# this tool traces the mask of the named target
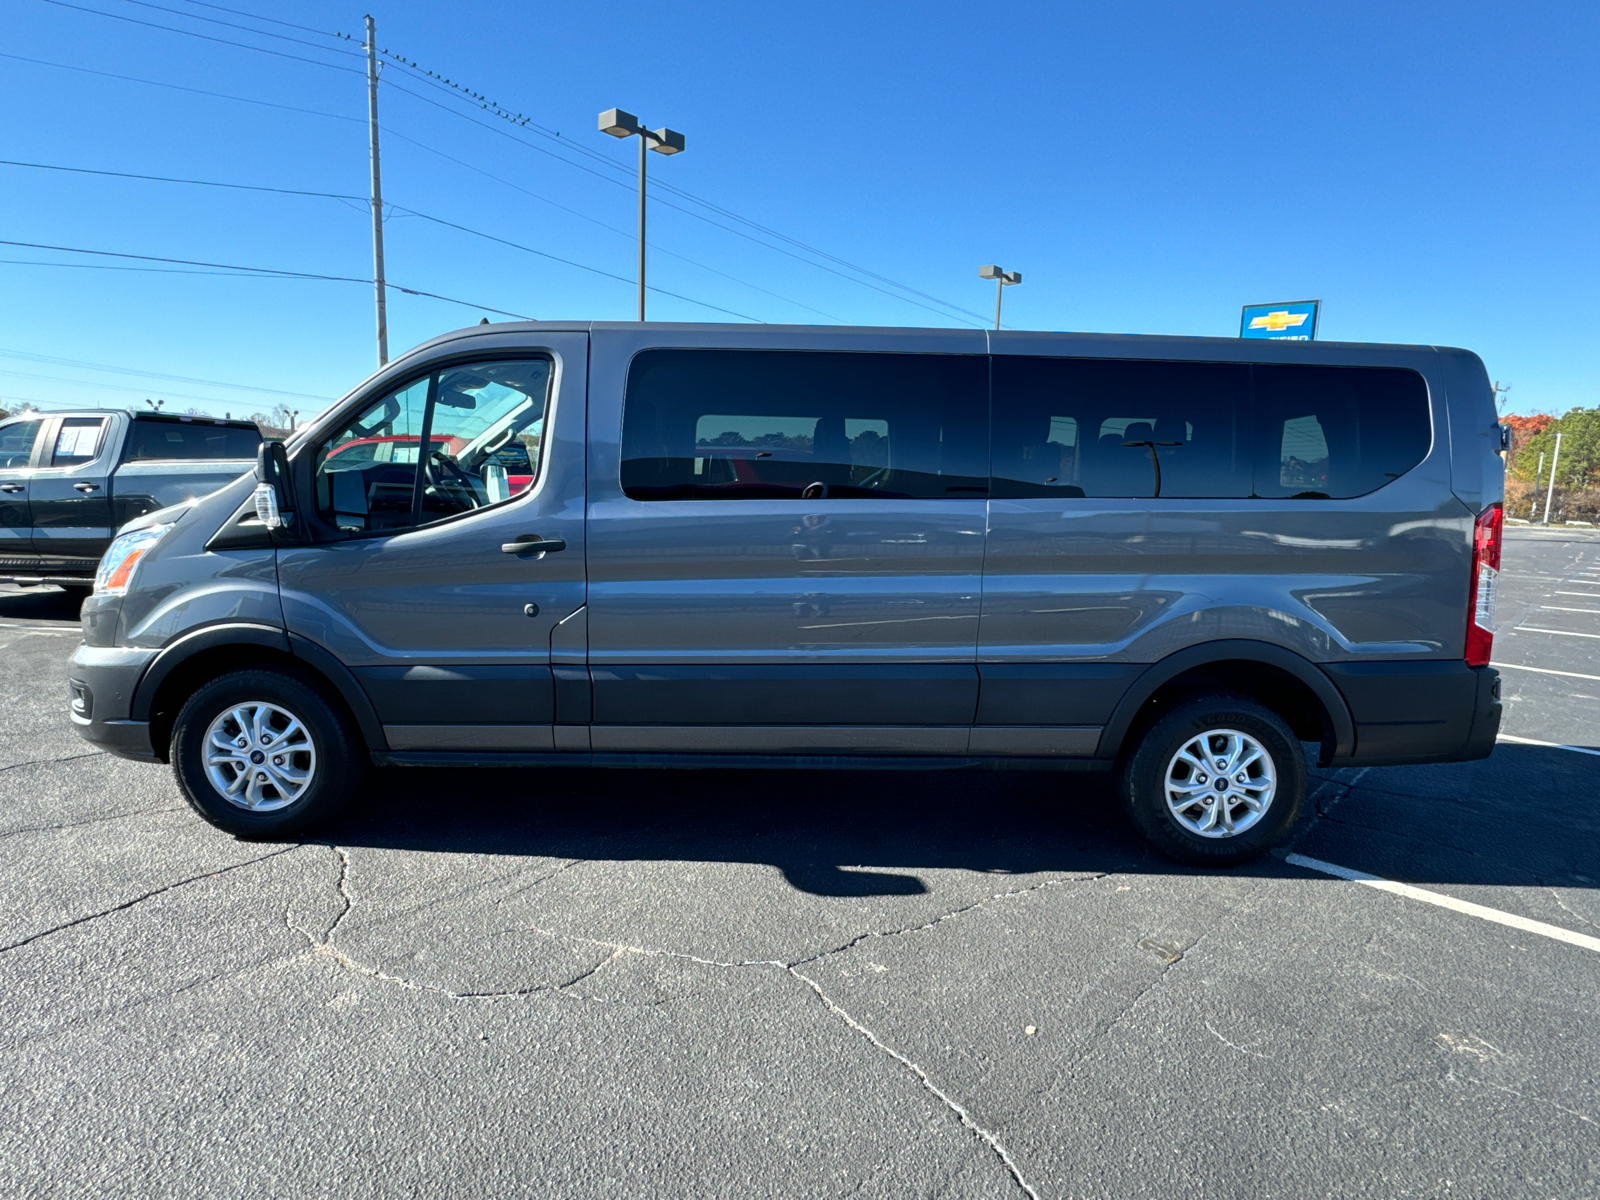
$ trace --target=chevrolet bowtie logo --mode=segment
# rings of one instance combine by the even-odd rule
[[[1273,332],[1278,332],[1290,327],[1298,327],[1308,319],[1309,313],[1293,313],[1281,310],[1252,318],[1248,327],[1252,329],[1267,329]]]

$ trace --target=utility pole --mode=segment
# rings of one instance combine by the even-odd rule
[[[1558,431],[1552,459],[1552,471],[1547,484],[1546,500],[1543,524],[1548,525],[1550,520],[1551,503],[1553,496],[1556,475],[1559,463],[1559,456],[1561,447],[1562,433]]]
[[[1497,410],[1503,408],[1505,401],[1501,398],[1511,390],[1511,385],[1502,385],[1499,381],[1495,381],[1492,386],[1492,394],[1496,402]]]
[[[375,29],[373,17],[368,14],[365,19],[367,62],[371,180],[371,199],[378,366],[384,366],[388,362],[383,234],[383,214],[381,189],[378,114],[378,73],[375,42]]]

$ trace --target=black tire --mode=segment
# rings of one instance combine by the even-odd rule
[[[173,726],[170,757],[178,783],[189,804],[210,824],[243,838],[271,838],[292,834],[335,815],[359,788],[365,776],[366,747],[341,711],[310,684],[282,671],[253,667],[226,674],[202,686],[182,707]],[[218,734],[243,736],[240,754],[262,757],[216,765],[218,777],[236,779],[243,774],[266,780],[251,793],[252,781],[245,779],[240,802],[233,801],[214,783],[206,761],[213,722],[223,720]],[[241,712],[254,721],[255,707],[265,714],[258,746],[253,728],[242,730],[231,714]],[[282,734],[287,754],[279,758],[267,744]],[[241,772],[237,767],[249,761],[260,763],[260,771]],[[288,716],[304,728],[303,739],[282,719]],[[252,795],[260,798],[260,810],[245,805]],[[293,795],[295,777],[303,775],[302,790]]]
[[[1120,777],[1120,795],[1126,813],[1151,843],[1166,856],[1193,866],[1226,867],[1248,861],[1281,844],[1294,828],[1306,791],[1306,769],[1299,743],[1284,719],[1252,700],[1237,695],[1221,694],[1186,701],[1151,725],[1124,759]],[[1268,758],[1231,775],[1236,782],[1243,774],[1244,783],[1223,793],[1225,799],[1218,804],[1208,789],[1217,787],[1216,775],[1206,776],[1176,761],[1178,754],[1205,733],[1232,731],[1253,740]],[[1193,789],[1194,800],[1186,808],[1182,792],[1175,793],[1182,818],[1167,800],[1168,767],[1174,768],[1175,781]],[[1223,813],[1242,828],[1229,834],[1225,826],[1209,837],[1190,827],[1211,820],[1215,829]],[[1207,743],[1208,753],[1224,753],[1229,742],[1222,735]],[[1251,773],[1269,769],[1275,776],[1275,788],[1265,797],[1264,775]],[[1263,805],[1259,816],[1247,806],[1246,796]]]

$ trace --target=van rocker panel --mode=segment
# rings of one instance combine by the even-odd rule
[[[540,664],[512,665],[415,665],[355,666],[354,671],[386,727],[443,724],[478,726],[503,725],[550,725],[554,719],[554,691],[550,667]]]
[[[896,663],[892,664],[837,664],[592,666],[595,726],[694,725],[722,726],[751,724],[750,712],[760,711],[765,726],[968,726],[973,720],[978,694],[978,668],[964,663]],[[598,727],[595,745],[600,748]]]

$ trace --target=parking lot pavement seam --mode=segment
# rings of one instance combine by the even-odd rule
[[[137,816],[185,811],[183,805],[134,810],[73,822],[26,827],[12,830],[0,831],[0,840],[29,833],[74,829],[96,824],[124,820]]]
[[[1584,924],[1595,927],[1596,923],[1580,914],[1568,906],[1558,893],[1554,885],[1543,884],[1557,904],[1561,908],[1571,916]]]
[[[303,848],[296,845],[281,848],[251,859],[197,875],[152,890],[114,906],[71,920],[0,947],[0,953],[6,953],[68,929],[124,911],[151,899],[186,886],[233,872]]]
[[[35,765],[45,765],[75,761],[90,757],[103,756],[104,751],[92,750],[86,752],[57,758],[38,760],[32,760],[0,766],[0,773]]]
[[[1172,971],[1189,957],[1216,930],[1214,926],[1201,931],[1189,945],[1177,950],[1169,957],[1161,957],[1161,970],[1146,986],[1133,995],[1114,1017],[1102,1025],[1088,1042],[1090,1046],[1097,1044],[1123,1022],[1147,997],[1151,995],[1165,982]],[[1250,905],[1269,881],[1262,879],[1234,904],[1222,910],[1216,921],[1220,924]]]
[[[784,969],[812,990],[827,1009],[872,1045],[907,1069],[923,1087],[950,1109],[964,1126],[981,1139],[999,1159],[1015,1183],[1032,1200],[1040,1200],[1039,1194],[1027,1181],[1012,1156],[996,1135],[979,1124],[966,1107],[937,1085],[925,1069],[904,1054],[887,1044],[828,995],[816,981],[791,966]]]
[[[1244,1055],[1266,1060],[1271,1060],[1273,1056],[1247,1047],[1241,1046],[1231,1041],[1213,1027],[1209,1022],[1204,1022],[1205,1028],[1222,1044]]]
[[[349,873],[351,864],[348,852],[342,846],[330,845],[338,859],[340,868],[337,880],[337,888],[342,901],[342,907],[319,940],[325,943],[330,943],[338,927],[354,908],[354,898],[348,887]]]
[[[491,1001],[521,999],[548,993],[559,993],[591,976],[625,952],[627,948],[618,947],[602,961],[559,983],[543,983],[521,988],[492,991],[456,991],[446,987],[396,975],[358,961],[330,942],[319,938],[310,931],[293,923],[285,913],[285,926],[306,938],[312,955],[330,960],[343,969],[400,989],[429,994],[456,1001]]]
[[[1445,1074],[1445,1079],[1453,1083],[1475,1084],[1509,1094],[1522,1100],[1536,1104],[1546,1105],[1591,1125],[1600,1124],[1594,1119],[1580,1112],[1552,1100],[1530,1095],[1513,1088],[1482,1079],[1457,1075],[1453,1070]]]
[[[787,964],[785,968],[791,970],[849,950],[863,942],[875,939],[900,937],[932,929],[948,921],[981,908],[994,902],[1031,894],[1047,888],[1069,883],[1094,883],[1110,877],[1112,872],[1102,872],[1083,876],[1059,877],[1045,880],[1027,887],[995,894],[949,911],[922,924],[884,931],[871,931],[859,935],[848,942]]]

